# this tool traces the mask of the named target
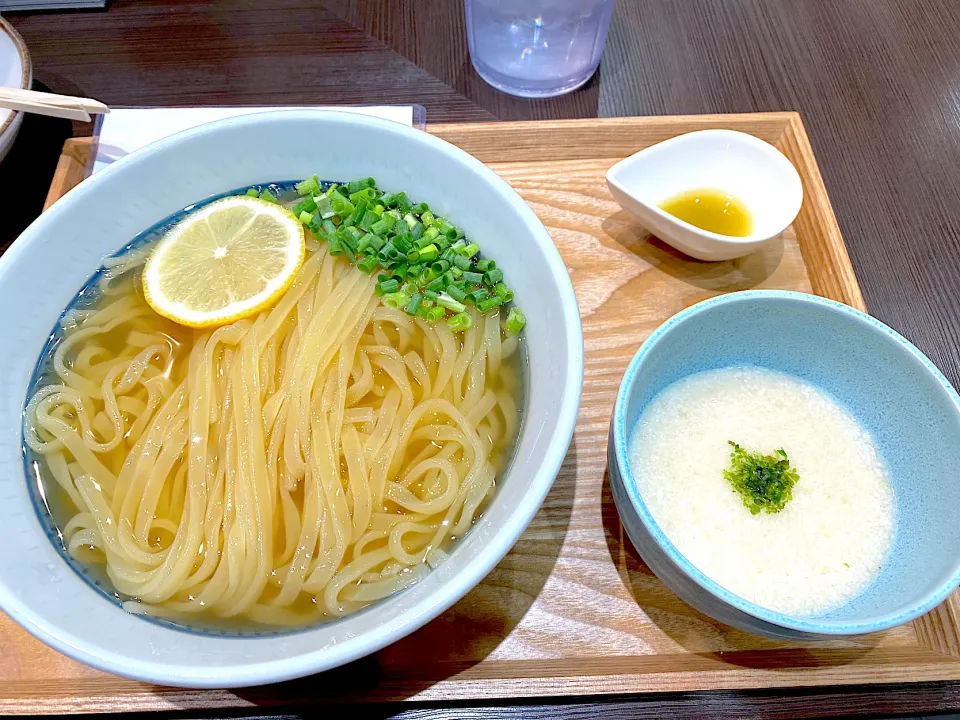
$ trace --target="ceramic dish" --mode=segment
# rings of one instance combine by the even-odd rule
[[[0,497],[5,511],[0,530],[0,608],[41,640],[73,658],[107,671],[158,684],[197,687],[230,687],[275,682],[328,669],[377,650],[430,621],[476,585],[512,546],[532,518],[552,484],[572,436],[582,387],[583,353],[580,319],[570,279],[554,244],[534,213],[500,177],[465,152],[424,132],[379,119],[341,112],[281,111],[234,118],[195,128],[139,150],[78,185],[31,225],[0,259],[0,363],[4,368],[0,401]],[[383,188],[401,188],[468,230],[501,263],[527,316],[528,381],[519,442],[511,467],[497,479],[497,493],[481,518],[457,545],[450,558],[412,587],[344,619],[295,631],[251,637],[178,629],[126,613],[73,571],[47,536],[28,495],[21,451],[21,417],[26,389],[42,346],[60,314],[104,257],[156,222],[205,197],[250,184],[307,177],[318,171],[330,179],[375,176]]]
[[[908,341],[878,320],[840,303],[810,295],[779,291],[748,291],[718,297],[688,308],[667,321],[648,338],[630,363],[620,387],[611,424],[608,461],[614,498],[629,536],[649,567],[680,597],[699,610],[723,622],[751,632],[782,639],[812,639],[879,631],[917,618],[940,603],[960,584],[960,537],[955,530],[960,522],[960,397],[930,361]],[[742,365],[767,368],[794,375],[822,389],[841,403],[871,435],[887,465],[897,502],[896,525],[892,548],[875,581],[849,603],[822,616],[798,618],[767,610],[727,591],[694,567],[661,531],[646,505],[627,462],[629,437],[646,405],[669,384],[702,370]]]
[[[694,258],[709,261],[728,260],[755,252],[778,237],[793,221],[801,207],[803,192],[799,175],[788,159],[773,146],[749,134],[730,130],[714,129],[680,135],[642,150],[612,166],[606,174],[608,186],[615,199],[645,227],[659,238]],[[746,206],[753,219],[753,230],[749,236],[733,237],[703,230],[663,211],[659,205],[669,198],[691,189],[704,187],[720,189],[739,198]]]
[[[30,89],[32,81],[32,68],[30,55],[23,40],[8,22],[0,18],[0,87],[7,87],[23,89]],[[18,132],[23,120],[24,113],[0,108],[0,162],[6,156]]]

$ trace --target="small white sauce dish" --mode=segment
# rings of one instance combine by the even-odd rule
[[[615,199],[654,235],[693,258],[708,261],[728,260],[751,254],[776,238],[793,222],[801,207],[803,194],[800,177],[792,163],[775,147],[749,134],[723,129],[710,129],[676,136],[631,155],[610,168],[606,175],[608,186]],[[706,231],[666,213],[658,206],[675,195],[697,188],[713,188],[732,194],[745,204],[753,220],[753,233],[747,236],[735,237]]]

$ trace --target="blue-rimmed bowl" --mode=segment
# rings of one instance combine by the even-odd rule
[[[537,512],[564,459],[576,423],[583,378],[583,338],[573,285],[559,253],[537,215],[503,179],[466,152],[429,134],[385,120],[350,113],[292,109],[227,119],[194,128],[144,147],[83,181],[38,218],[0,258],[0,529],[0,609],[41,640],[65,654],[100,669],[162,685],[219,688],[277,682],[333,668],[380,649],[430,621],[470,591],[504,557]],[[497,480],[497,492],[471,530],[458,540],[448,559],[413,586],[349,616],[283,633],[202,632],[124,612],[110,595],[73,570],[44,509],[34,504],[21,446],[23,406],[38,357],[62,312],[102,263],[146,229],[190,205],[245,186],[308,177],[315,172],[332,181],[373,175],[385,189],[402,190],[465,229],[504,270],[529,321],[523,335],[529,369],[522,406],[522,421],[514,459]]]
[[[818,639],[880,631],[911,620],[939,605],[960,583],[960,399],[938,369],[911,343],[883,323],[845,305],[808,294],[775,291],[745,291],[711,299],[680,312],[655,331],[633,357],[620,387],[611,424],[609,471],[613,495],[627,534],[651,570],[683,600],[711,617],[749,632],[781,639]],[[815,617],[795,617],[765,609],[726,590],[694,567],[662,532],[646,506],[628,464],[628,442],[640,416],[651,401],[671,383],[698,372],[731,366],[757,366],[791,374],[824,390],[843,405],[870,432],[887,466],[897,501],[896,529],[890,553],[877,578],[858,596],[840,608]]]

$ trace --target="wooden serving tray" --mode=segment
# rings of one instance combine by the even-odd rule
[[[543,507],[513,550],[474,591],[432,623],[374,656],[324,674],[279,685],[231,691],[194,691],[144,685],[84,667],[41,644],[0,614],[0,713],[58,713],[232,708],[259,705],[412,700],[433,701],[669,691],[802,686],[960,679],[960,643],[958,595],[915,623],[857,639],[805,644],[766,640],[717,623],[681,602],[654,577],[625,537],[610,492],[606,469],[606,444],[609,418],[621,376],[631,356],[654,328],[682,308],[720,293],[757,287],[814,292],[864,309],[864,303],[799,115],[778,113],[431,126],[429,131],[462,147],[495,169],[525,198],[548,228],[569,269],[581,308],[586,352],[584,393],[577,429],[563,468]],[[798,169],[806,192],[802,210],[779,244],[763,253],[725,263],[697,263],[648,236],[608,193],[604,172],[619,159],[673,135],[705,128],[731,128],[751,133],[779,147]],[[83,178],[92,141],[81,139],[66,142],[48,202],[54,201]]]

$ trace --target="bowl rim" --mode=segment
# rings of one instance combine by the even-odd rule
[[[4,32],[9,35],[20,56],[21,62],[21,89],[29,89],[32,81],[32,62],[30,54],[25,42],[22,37],[10,23],[2,17],[0,17],[0,32]],[[0,126],[0,135],[3,135],[13,123],[18,116],[22,114],[21,111],[12,111],[5,121]]]
[[[745,249],[749,246],[764,243],[780,235],[794,222],[802,207],[804,195],[803,182],[794,164],[775,146],[749,133],[727,128],[708,128],[679,134],[645,148],[619,161],[608,169],[605,176],[608,183],[615,186],[620,192],[652,213],[658,218],[677,228],[706,240],[717,247],[726,249],[741,248]],[[783,218],[789,218],[783,225],[779,222],[774,225],[778,229],[774,232],[755,233],[745,236],[730,236],[703,229],[666,212],[656,205],[641,199],[629,190],[619,176],[621,171],[652,151],[668,151],[670,147],[689,141],[692,136],[736,137],[737,141],[760,148],[774,158],[773,162],[784,169],[784,174],[790,176],[791,181],[795,181],[798,191],[790,204],[785,204]]]
[[[11,618],[44,643],[70,657],[98,669],[121,676],[162,685],[206,689],[247,686],[278,682],[321,672],[371,654],[408,635],[441,614],[468,593],[503,559],[532,521],[553,484],[572,441],[582,393],[584,360],[581,318],[572,282],[555,244],[535,212],[504,179],[472,155],[437,136],[391,121],[358,114],[310,109],[267,111],[219,120],[171,135],[133,152],[75,187],[30,225],[0,258],[0,282],[16,257],[40,247],[38,243],[54,219],[99,190],[101,182],[141,159],[166,154],[180,143],[219,132],[222,128],[294,120],[328,121],[334,124],[347,122],[389,132],[429,146],[462,164],[495,190],[516,211],[546,258],[546,265],[557,286],[567,343],[565,376],[555,432],[544,449],[544,461],[523,479],[526,484],[525,502],[512,508],[503,525],[490,535],[486,545],[470,563],[443,581],[429,598],[395,616],[389,624],[353,636],[347,641],[280,659],[240,661],[226,665],[184,667],[173,662],[121,656],[114,647],[76,638],[67,627],[51,622],[9,592],[6,581],[0,580],[0,606]],[[241,638],[250,642],[277,642],[277,637]],[[324,625],[310,625],[303,633],[315,632]]]
[[[753,617],[787,629],[822,635],[857,635],[887,629],[912,620],[930,611],[946,599],[960,584],[960,556],[954,560],[954,571],[949,580],[901,609],[869,620],[856,622],[797,617],[764,608],[733,593],[711,579],[693,565],[679,550],[660,528],[643,500],[629,463],[625,411],[629,390],[633,385],[633,380],[647,356],[667,334],[693,316],[720,305],[760,301],[783,300],[808,304],[829,312],[840,313],[898,344],[918,360],[951,401],[956,415],[960,415],[960,396],[937,367],[907,339],[883,322],[861,311],[840,302],[807,293],[781,290],[746,290],[719,296],[695,304],[674,315],[652,333],[631,359],[619,388],[613,414],[613,439],[616,460],[631,507],[659,546],[679,568],[701,588],[723,602]]]

